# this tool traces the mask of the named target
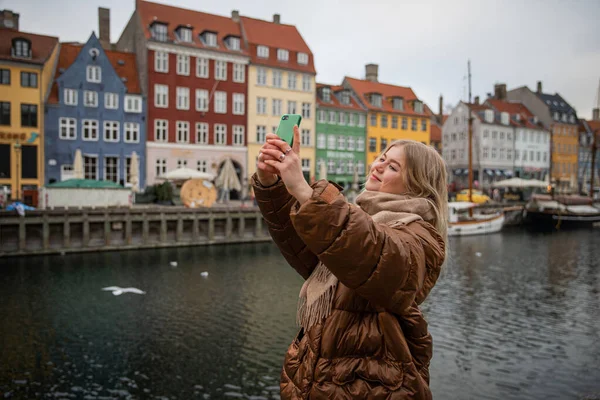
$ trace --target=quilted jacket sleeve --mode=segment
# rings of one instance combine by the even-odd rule
[[[445,249],[443,240],[431,225],[423,221],[419,221],[395,228],[382,224],[375,223],[369,215],[358,207],[348,203],[336,187],[324,181],[319,181],[313,187],[312,197],[300,207],[297,203],[291,211],[291,219],[297,233],[302,240],[344,285],[354,290],[373,304],[398,314],[406,313],[414,301],[418,303],[423,301],[437,280],[445,255]]]
[[[317,256],[312,252],[309,249],[296,232],[290,220],[290,211],[296,200],[290,195],[282,181],[280,181],[274,185],[269,187],[263,187],[258,180],[255,173],[252,178],[252,183],[257,202],[272,237],[284,257],[293,268],[305,279],[309,277],[318,262]]]

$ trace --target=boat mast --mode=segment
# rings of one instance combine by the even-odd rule
[[[471,75],[470,60],[468,60],[468,119],[468,174],[469,202],[472,203],[473,177],[472,154],[472,123],[471,100]],[[473,214],[472,207],[469,207],[469,215],[472,216]]]

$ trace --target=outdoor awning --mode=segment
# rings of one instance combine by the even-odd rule
[[[503,174],[504,173],[500,170],[495,170],[495,175],[498,176],[502,176]]]
[[[504,173],[507,177],[512,177],[513,175],[513,171],[509,170],[505,170]]]
[[[493,176],[494,175],[494,171],[489,169],[484,169],[484,173],[490,176]]]

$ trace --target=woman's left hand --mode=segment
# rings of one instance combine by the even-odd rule
[[[312,196],[312,189],[303,177],[301,161],[299,156],[300,146],[300,136],[298,127],[294,125],[294,136],[292,148],[287,142],[280,139],[269,139],[267,142],[277,147],[279,150],[271,149],[263,149],[262,152],[273,157],[273,159],[268,159],[264,161],[267,165],[274,167],[279,173],[288,191],[302,204]]]

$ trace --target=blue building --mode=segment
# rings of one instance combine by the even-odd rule
[[[46,103],[45,116],[45,181],[49,183],[72,178],[75,153],[79,148],[83,156],[84,179],[107,180],[127,186],[131,185],[130,169],[132,154],[136,152],[139,162],[139,187],[144,188],[146,177],[146,103],[142,93],[134,54],[105,50],[94,33],[85,44],[61,44],[54,82]]]

